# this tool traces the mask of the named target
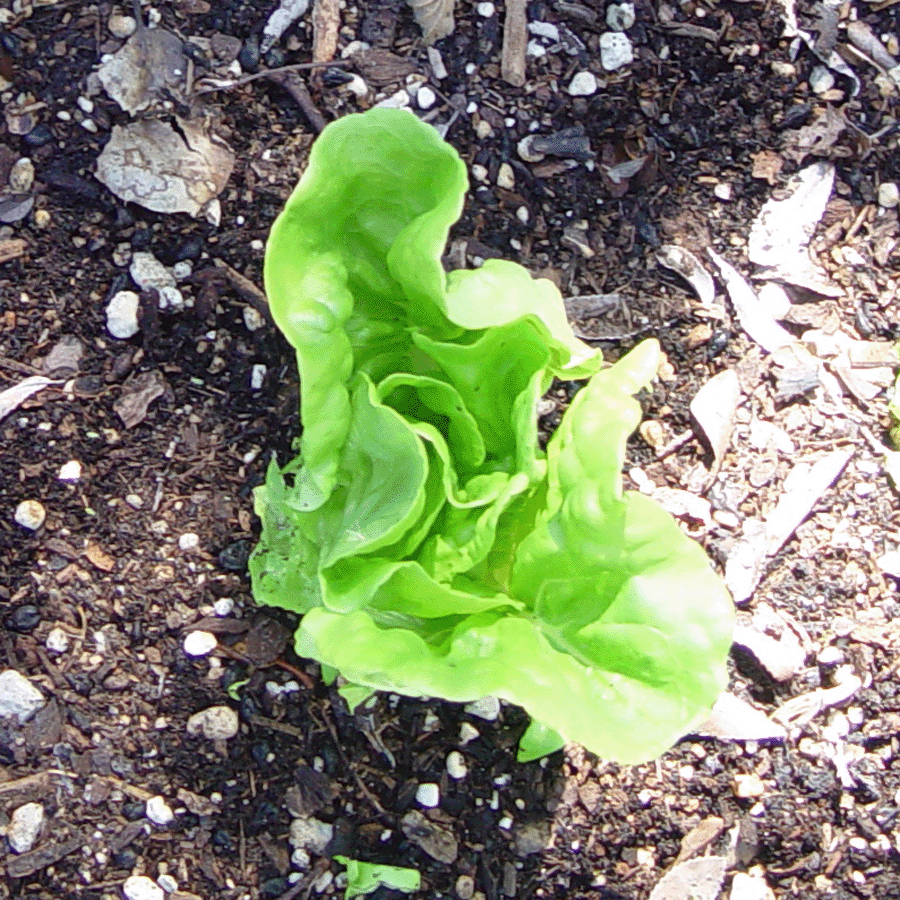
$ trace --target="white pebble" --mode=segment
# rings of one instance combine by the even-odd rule
[[[491,2],[481,2],[477,4],[476,9],[479,15],[485,18],[489,18],[493,17],[496,11],[495,5]]]
[[[14,717],[21,723],[28,721],[35,713],[43,707],[45,700],[41,692],[24,676],[14,669],[8,669],[0,673],[0,718],[10,718]]]
[[[558,27],[552,23],[538,22],[532,22],[528,24],[528,31],[537,37],[543,38],[553,43],[558,43],[560,39],[560,35]]]
[[[474,726],[467,722],[463,722],[460,727],[459,743],[464,746],[480,737],[480,733]]]
[[[76,101],[80,109],[87,114],[91,114],[94,109],[94,102],[87,97],[83,96],[79,96]]]
[[[230,598],[218,598],[213,605],[214,614],[219,617],[224,617],[229,616],[234,609],[234,601]]]
[[[900,189],[896,183],[892,182],[883,182],[879,185],[878,194],[878,202],[881,207],[888,209],[896,208],[900,203]]]
[[[620,4],[614,4],[607,8],[606,17],[606,22],[609,28],[615,32],[622,32],[633,26],[635,21],[635,9],[633,3],[624,3]]]
[[[158,825],[163,826],[170,824],[175,818],[174,813],[162,796],[157,795],[147,800],[146,805],[146,814],[148,819],[152,822]]]
[[[410,95],[405,89],[401,89],[393,94],[377,102],[375,106],[381,108],[397,109],[409,107]]]
[[[25,853],[32,849],[39,835],[44,819],[44,810],[42,804],[31,802],[18,807],[12,814],[7,831],[7,836],[11,849],[16,853]]]
[[[418,803],[424,807],[429,808],[434,808],[438,806],[440,802],[440,792],[439,785],[435,783],[421,783],[416,790],[415,798]]]
[[[311,861],[309,853],[305,850],[301,848],[297,848],[292,852],[290,859],[292,867],[301,871],[305,871],[309,868]]]
[[[40,528],[44,522],[46,517],[46,512],[43,506],[39,501],[33,500],[23,500],[17,506],[14,515],[15,522],[23,528],[34,531]]]
[[[590,71],[580,71],[574,75],[568,87],[568,93],[572,96],[589,96],[595,93],[598,87],[596,77]]]
[[[732,187],[729,183],[719,182],[713,187],[713,192],[717,199],[724,201],[730,201],[732,198]]]
[[[497,186],[507,190],[513,190],[515,187],[515,182],[514,171],[509,163],[503,162],[499,168],[497,178]]]
[[[185,653],[190,656],[200,657],[205,656],[212,652],[216,647],[218,642],[215,635],[209,632],[200,630],[193,631],[186,635],[183,642],[183,648]]]
[[[621,32],[606,32],[600,38],[601,63],[605,71],[613,71],[633,61],[633,51],[631,41]]]
[[[242,313],[245,326],[250,332],[254,332],[261,328],[265,323],[263,316],[252,306],[245,306]]]
[[[127,339],[133,336],[139,331],[139,327],[137,314],[139,305],[139,295],[133,291],[123,290],[115,294],[110,301],[106,309],[107,323],[107,328],[112,336],[118,339]]]
[[[61,466],[58,475],[60,481],[73,483],[80,480],[82,472],[82,467],[80,462],[76,460],[70,460]]]
[[[446,769],[449,776],[455,780],[459,780],[465,778],[468,771],[463,755],[458,751],[454,750],[449,753],[446,760]]]
[[[418,90],[416,97],[416,102],[419,108],[425,110],[429,109],[434,106],[437,98],[433,90],[424,85]]]
[[[153,880],[146,876],[142,875],[132,875],[127,878],[122,887],[123,892],[127,900],[164,900],[165,895],[163,889],[156,884]]]
[[[202,734],[207,740],[229,740],[237,734],[239,729],[239,718],[237,712],[230,707],[221,705],[207,708],[189,717],[186,727],[189,734],[194,735]]]
[[[131,16],[114,13],[109,17],[107,24],[112,35],[120,39],[124,39],[129,37],[135,32],[137,23],[135,19]]]
[[[190,277],[193,271],[193,264],[188,260],[182,260],[175,263],[172,267],[172,272],[173,276],[178,283]]]
[[[9,186],[12,191],[18,193],[28,193],[33,186],[35,174],[35,169],[31,160],[26,157],[22,157],[15,162],[11,168],[8,180]]]
[[[302,849],[312,854],[321,855],[333,837],[333,825],[323,822],[313,817],[299,817],[292,820],[289,839],[291,846],[297,849]]]
[[[45,645],[49,651],[57,653],[64,653],[69,649],[70,643],[67,633],[58,627],[54,627],[48,634],[45,643]]]
[[[178,545],[180,550],[187,552],[192,551],[197,549],[199,545],[199,536],[195,533],[187,532],[180,535],[178,539]]]
[[[500,702],[498,698],[494,696],[489,696],[468,704],[463,708],[466,714],[472,715],[487,721],[494,721],[499,717],[500,709]]]
[[[835,86],[835,77],[827,67],[823,65],[815,65],[810,73],[809,80],[810,89],[815,93],[820,95],[825,93]]]
[[[439,81],[447,77],[448,73],[442,57],[440,53],[436,48],[428,47],[427,52],[430,67],[435,78]]]
[[[252,390],[259,390],[263,387],[267,370],[267,366],[263,364],[254,364],[251,369],[250,380],[250,385]]]
[[[167,893],[175,893],[178,889],[178,883],[174,877],[167,873],[162,873],[157,879],[157,884]]]

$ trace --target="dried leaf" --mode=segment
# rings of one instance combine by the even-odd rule
[[[407,0],[413,11],[414,16],[422,31],[426,44],[431,44],[451,34],[455,28],[454,13],[455,0]]]
[[[714,456],[712,471],[717,472],[730,443],[734,429],[736,412],[741,399],[741,391],[738,376],[733,370],[724,370],[708,381],[698,392],[690,403],[690,412],[708,440]]]
[[[0,392],[0,421],[4,418],[37,392],[47,387],[61,382],[42,376],[31,376],[17,384]]]
[[[187,64],[182,42],[177,36],[162,28],[150,28],[140,25],[132,36],[122,48],[99,67],[97,75],[105,90],[127,113],[134,114],[168,98],[170,94],[180,95],[180,86],[184,83]]]
[[[280,657],[287,645],[291,633],[275,616],[261,612],[254,618],[245,640],[245,654],[256,667],[265,667],[270,665]]]
[[[413,810],[405,814],[401,822],[401,827],[408,840],[415,844],[427,854],[437,861],[451,866],[458,858],[458,842],[449,827],[433,822],[420,812]]]
[[[721,818],[714,815],[703,820],[682,838],[679,853],[673,865],[677,865],[701,852],[714,843],[725,830],[725,821]]]
[[[155,212],[166,213],[185,212],[195,217],[202,215],[210,203],[225,188],[235,162],[231,150],[224,144],[211,139],[200,124],[179,119],[180,132],[160,120],[145,119],[133,122],[125,126],[113,126],[111,137],[97,160],[97,178],[111,191],[126,202],[134,202]]]
[[[727,865],[727,857],[707,856],[678,863],[666,873],[651,893],[649,900],[686,900],[716,900],[719,896]]]
[[[709,248],[708,255],[718,267],[735,310],[739,323],[745,332],[764,349],[771,353],[793,342],[795,338],[777,323],[759,299],[748,282],[725,260]]]
[[[167,386],[165,380],[159,371],[155,370],[132,376],[124,383],[122,393],[112,407],[122,420],[126,428],[131,428],[142,422],[146,417],[149,404],[154,400],[164,394]]]
[[[843,682],[827,689],[818,689],[791,699],[779,707],[771,716],[774,721],[788,727],[798,727],[809,722],[825,708],[844,702],[856,693],[862,686],[860,678],[854,674],[848,674]]]
[[[675,245],[663,245],[656,254],[657,260],[665,267],[674,271],[688,282],[697,295],[706,311],[713,313],[718,319],[724,315],[724,309],[722,305],[716,303],[716,293],[713,278],[698,257],[685,248]]]
[[[709,719],[693,731],[695,735],[722,739],[749,741],[783,740],[787,734],[782,726],[768,718],[764,713],[732,694],[725,692],[719,697],[714,706]]]

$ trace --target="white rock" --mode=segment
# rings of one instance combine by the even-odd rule
[[[17,506],[14,515],[15,522],[22,527],[34,531],[39,529],[44,522],[46,517],[46,512],[43,506],[39,501],[33,500],[23,500]]]
[[[739,872],[734,875],[728,900],[769,900],[774,896],[768,886],[764,876],[760,873],[749,873]]]
[[[173,811],[162,796],[157,795],[147,800],[145,809],[147,817],[152,822],[158,825],[163,826],[170,824],[175,818]]]
[[[290,858],[292,867],[301,871],[305,871],[309,868],[311,861],[309,853],[305,850],[301,848],[297,848],[293,852]]]
[[[180,550],[187,552],[195,550],[199,547],[199,536],[195,533],[191,532],[187,532],[180,535],[178,539],[178,545]]]
[[[15,162],[11,168],[8,180],[9,186],[12,191],[18,193],[26,193],[30,192],[34,182],[35,173],[35,169],[31,160],[26,157],[22,157]]]
[[[123,39],[130,37],[135,32],[137,25],[136,21],[132,16],[113,13],[108,20],[107,25],[111,34],[116,38]]]
[[[158,876],[157,883],[166,893],[175,893],[178,889],[178,882],[174,877],[167,873],[163,873]]]
[[[434,106],[437,98],[433,90],[426,86],[422,86],[418,91],[416,95],[416,102],[419,108],[425,110],[429,109]]]
[[[631,42],[622,32],[607,32],[602,34],[599,41],[601,56],[601,63],[605,71],[613,71],[633,61],[633,50]]]
[[[259,390],[263,387],[267,370],[267,366],[263,364],[254,364],[251,369],[250,378],[250,384],[251,390]]]
[[[253,306],[245,306],[242,313],[245,326],[250,332],[254,332],[260,329],[266,323],[263,317]]]
[[[188,260],[182,260],[177,262],[173,265],[171,271],[177,283],[185,280],[191,276],[193,271],[193,264]]]
[[[889,209],[897,207],[900,203],[900,189],[896,183],[892,182],[883,182],[879,185],[878,194],[878,202],[881,207]]]
[[[513,169],[509,163],[504,162],[499,166],[497,178],[497,186],[507,190],[513,190],[515,187],[515,178]]]
[[[132,875],[127,878],[122,887],[123,892],[127,900],[164,900],[165,893],[161,887],[148,877],[143,875]]]
[[[528,31],[533,35],[537,37],[543,38],[553,43],[558,43],[560,39],[560,35],[558,27],[552,23],[538,22],[530,22],[528,25]]]
[[[824,65],[815,65],[811,71],[809,77],[809,85],[811,90],[815,93],[820,95],[830,90],[835,84],[835,78],[831,71]]]
[[[216,647],[218,642],[215,635],[206,631],[198,630],[188,633],[185,637],[183,643],[183,648],[185,653],[190,656],[200,657],[205,656],[212,652]]]
[[[189,717],[186,728],[189,734],[195,735],[202,734],[207,740],[229,740],[237,734],[239,729],[239,720],[238,713],[230,707],[221,705],[207,708]]]
[[[44,810],[42,804],[31,802],[19,807],[12,813],[6,836],[14,853],[25,853],[32,849],[39,835],[44,819]]]
[[[468,770],[463,755],[458,751],[454,750],[447,755],[446,762],[446,769],[449,776],[455,780],[459,780],[466,777]]]
[[[144,251],[137,251],[133,253],[129,269],[130,275],[137,285],[143,290],[156,289],[175,285],[175,279],[169,269],[160,262],[152,253]]]
[[[596,77],[590,71],[580,71],[574,75],[568,87],[568,93],[572,96],[589,96],[595,93],[598,87]]]
[[[427,54],[432,73],[436,79],[440,81],[448,76],[448,72],[444,63],[440,51],[432,47],[427,47]]]
[[[732,188],[731,184],[724,182],[719,182],[713,187],[713,192],[717,199],[724,201],[730,201],[732,198]]]
[[[487,721],[494,721],[499,717],[500,709],[500,702],[498,698],[493,696],[489,696],[468,704],[464,708],[464,712]]]
[[[174,286],[167,286],[159,289],[158,309],[163,310],[170,309],[176,311],[180,311],[184,309],[186,305],[185,299],[180,289]]]
[[[534,58],[540,58],[547,55],[547,50],[541,42],[535,39],[528,41],[526,48],[526,56]]]
[[[491,2],[479,2],[476,8],[479,15],[485,18],[489,18],[493,17],[496,11],[495,5]]]
[[[635,11],[634,4],[630,3],[623,3],[621,4],[614,4],[607,8],[606,17],[606,22],[609,28],[615,32],[622,32],[633,26],[635,21]]]
[[[230,598],[218,598],[213,605],[214,614],[219,617],[225,617],[230,615],[234,609],[234,601]]]
[[[76,460],[71,460],[61,465],[58,475],[59,480],[65,482],[74,483],[80,480],[82,472],[82,467],[80,462]]]
[[[463,722],[460,727],[459,743],[464,746],[480,737],[480,732],[468,722]]]
[[[48,650],[55,653],[64,653],[69,649],[70,643],[69,636],[65,631],[58,627],[54,627],[48,634],[45,643]]]
[[[106,309],[107,323],[107,328],[112,336],[118,339],[127,339],[135,335],[139,330],[137,313],[139,305],[139,297],[137,293],[126,289],[115,294],[111,299]]]
[[[434,783],[421,783],[417,788],[415,796],[416,801],[425,808],[434,808],[438,806],[440,802],[440,789],[438,784]]]
[[[408,107],[410,102],[410,96],[407,90],[401,89],[393,94],[377,102],[375,106],[380,108],[399,109]]]
[[[313,817],[300,817],[292,820],[290,831],[290,843],[296,849],[302,849],[312,854],[321,855],[333,836],[333,825],[323,822]]]

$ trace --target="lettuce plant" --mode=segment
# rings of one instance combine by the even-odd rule
[[[312,148],[307,170],[272,229],[265,257],[265,283],[274,319],[297,352],[303,427],[299,456],[282,469],[273,463],[256,497],[263,535],[250,563],[256,600],[302,613],[295,650],[338,672],[355,687],[466,702],[493,694],[524,707],[535,721],[522,754],[531,758],[572,739],[605,758],[634,762],[658,755],[705,716],[723,686],[734,612],[727,592],[698,545],[684,536],[673,519],[646,496],[621,490],[625,441],[640,420],[635,394],[650,383],[658,366],[658,345],[647,341],[611,367],[572,334],[557,288],[513,263],[492,260],[475,270],[445,272],[441,260],[449,229],[460,213],[467,184],[464,164],[453,149],[408,111],[374,110],[331,123]],[[553,378],[586,379],[544,452],[539,446],[535,408]]]

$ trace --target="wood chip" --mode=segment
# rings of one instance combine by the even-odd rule
[[[528,36],[527,27],[526,0],[508,0],[506,7],[501,63],[501,77],[508,83],[516,87],[522,87],[525,83],[526,51]]]

